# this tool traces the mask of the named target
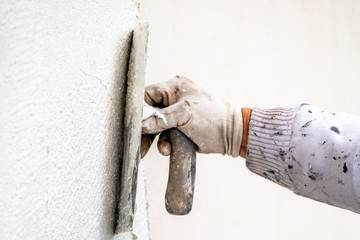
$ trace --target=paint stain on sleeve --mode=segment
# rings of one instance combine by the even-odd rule
[[[334,126],[333,126],[329,129],[332,131],[338,134],[340,134],[340,132],[338,128]]]
[[[346,161],[343,166],[343,172],[346,173],[347,173],[348,169],[346,163]]]

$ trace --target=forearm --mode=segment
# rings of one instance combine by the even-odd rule
[[[253,172],[292,190],[297,194],[360,213],[360,166],[360,148],[358,144],[360,140],[360,119],[350,114],[327,113],[314,106],[303,106],[298,108],[286,109],[252,109],[246,142],[246,165]],[[243,155],[243,149],[239,153]]]

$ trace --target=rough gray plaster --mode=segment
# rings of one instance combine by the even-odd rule
[[[121,103],[129,46],[129,32],[138,24],[137,19],[138,11],[134,2],[129,0],[103,1],[98,0],[88,1],[29,1],[10,0],[1,3],[0,14],[0,128],[0,239],[133,239],[131,234],[114,235],[115,192],[118,176],[118,169],[121,117]],[[144,183],[143,175],[139,174],[139,198],[134,233],[141,239],[148,239],[148,232]],[[143,172],[141,163],[139,173]]]

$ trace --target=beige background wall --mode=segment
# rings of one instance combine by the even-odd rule
[[[360,2],[356,0],[339,1],[299,0],[288,1],[282,0],[257,0],[253,1],[227,0],[194,1],[188,0],[151,0],[142,2],[142,20],[150,22],[150,39],[147,84],[169,79],[176,74],[185,75],[223,99],[246,106],[262,106],[266,107],[293,106],[306,102],[320,106],[329,111],[345,111],[360,114],[359,92],[360,86]],[[149,206],[150,234],[154,240],[219,239],[359,239],[357,231],[360,215],[296,196],[292,192],[249,172],[246,168],[242,158],[234,158],[217,155],[198,155],[195,197],[193,209],[189,216],[175,217],[167,214],[164,205],[164,197],[168,171],[168,159],[159,155],[154,145],[151,151],[145,160]]]

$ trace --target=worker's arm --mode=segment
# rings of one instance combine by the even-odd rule
[[[170,145],[165,130],[176,126],[197,144],[199,152],[228,154],[234,157],[240,155],[246,158],[246,165],[251,171],[293,191],[297,194],[360,213],[360,118],[347,113],[329,113],[310,105],[303,105],[293,108],[262,109],[258,108],[249,109],[233,107],[220,101],[185,78],[178,77],[164,83],[150,86],[146,88],[145,100],[149,104],[161,107],[161,111],[166,117],[167,125],[160,119],[153,117],[143,122],[143,133],[153,133],[162,132],[158,143],[159,151],[166,155],[170,153]],[[151,142],[149,135],[143,135],[142,156],[146,152]]]

